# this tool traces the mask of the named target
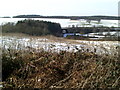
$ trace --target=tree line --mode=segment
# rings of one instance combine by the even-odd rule
[[[16,23],[10,23],[10,22],[3,25],[2,28],[2,32],[9,33],[23,33],[31,35],[39,36],[44,35],[51,35],[60,36],[62,32],[62,31],[61,27],[59,23],[55,23],[46,21],[42,21],[29,19],[24,19],[26,20],[19,21],[15,24]]]
[[[94,20],[99,20],[103,19],[108,20],[120,20],[120,17],[116,16],[49,16],[35,15],[16,15],[18,16],[13,16],[13,18],[50,18],[63,19],[67,19],[76,20],[81,19]]]

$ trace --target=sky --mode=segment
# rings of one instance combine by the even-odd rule
[[[118,4],[119,0],[1,0],[0,3],[0,17],[5,16],[9,16],[24,15],[32,14],[48,16],[85,16],[98,15],[102,15],[117,16],[118,14]]]

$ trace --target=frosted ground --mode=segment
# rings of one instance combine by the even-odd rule
[[[29,50],[33,50],[38,51],[43,50],[47,51],[58,52],[62,50],[63,51],[74,52],[78,51],[89,52],[93,52],[97,54],[118,54],[118,49],[120,46],[119,42],[117,41],[93,41],[77,40],[70,40],[62,38],[52,37],[54,36],[48,37],[28,37],[24,36],[26,37],[12,36],[0,36],[0,48],[5,49],[11,48],[12,49],[16,49],[20,50],[18,49]]]

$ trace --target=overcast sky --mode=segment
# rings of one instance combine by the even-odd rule
[[[18,15],[35,14],[49,16],[53,15],[57,15],[72,16],[81,16],[86,15],[84,16],[93,15],[112,15],[117,16],[118,14],[118,1],[120,0],[1,0],[0,3],[0,16],[14,16]]]

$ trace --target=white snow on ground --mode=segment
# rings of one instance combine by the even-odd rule
[[[92,41],[76,40],[67,40],[59,41],[53,40],[46,38],[40,38],[24,37],[15,37],[7,36],[4,36],[0,37],[0,48],[5,49],[3,48],[9,49],[7,48],[16,49],[33,49],[39,51],[40,49],[44,49],[45,51],[49,51],[58,52],[62,50],[62,51],[77,52],[75,51],[91,52],[95,52],[97,54],[105,54],[105,53],[109,54],[113,54],[117,53],[117,51],[116,47],[120,47],[120,45],[118,41]]]
[[[74,25],[80,27],[90,27],[97,26],[95,27],[100,26],[114,27],[118,27],[118,20],[101,20],[99,24],[98,21],[96,21],[92,20],[90,23],[86,22],[87,21],[83,19],[77,20],[63,19],[58,19],[44,18],[32,18],[33,20],[48,21],[58,23],[60,23],[61,27],[68,27],[68,26],[72,27]],[[24,18],[0,18],[0,25],[3,24],[10,22],[14,22],[15,23],[19,21],[26,19]]]

